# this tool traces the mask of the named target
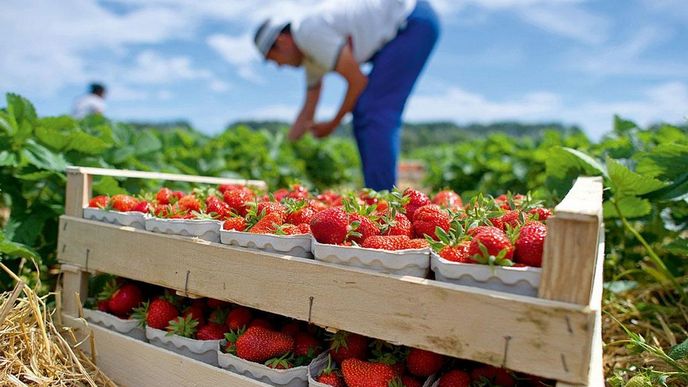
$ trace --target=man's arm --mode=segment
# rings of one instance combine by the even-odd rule
[[[302,108],[291,128],[288,134],[288,139],[293,141],[297,140],[312,126],[316,108],[319,101],[322,85],[321,81],[314,85],[309,87],[306,92],[306,97]]]
[[[333,120],[316,124],[312,126],[311,130],[316,137],[325,137],[332,133],[340,123],[343,118],[348,112],[352,111],[358,98],[365,88],[367,84],[367,78],[361,71],[359,65],[355,59],[351,49],[351,45],[347,43],[342,49],[335,68],[335,71],[344,77],[348,85],[347,90],[339,110]]]

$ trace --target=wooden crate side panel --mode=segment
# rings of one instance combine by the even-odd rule
[[[95,325],[86,324],[83,319],[78,319],[63,312],[62,317],[65,326],[76,328],[77,339],[82,339],[92,334],[95,340],[96,356],[96,364],[104,373],[119,385],[132,387],[145,386],[218,386],[255,387],[268,385],[240,375],[230,373],[218,368],[134,339]],[[85,352],[90,353],[89,339],[79,347]]]
[[[202,176],[187,175],[129,170],[103,169],[99,168],[81,167],[74,166],[67,169],[68,173],[79,173],[91,176],[109,176],[116,177],[137,178],[155,180],[176,181],[197,183],[204,184],[239,184],[253,186],[264,189],[267,188],[266,182],[259,180],[237,179],[229,178]]]
[[[312,260],[255,252],[183,237],[158,234],[69,217],[61,217],[61,226],[68,225],[60,240],[59,260],[84,267],[86,263],[86,251],[90,251],[89,268],[196,294],[230,301],[325,326],[348,330],[361,334],[466,359],[470,359],[559,380],[582,382],[587,375],[579,372],[588,366],[581,354],[588,349],[592,328],[590,312],[586,307],[458,286],[411,277],[396,277],[320,263]]]

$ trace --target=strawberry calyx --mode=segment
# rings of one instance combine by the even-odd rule
[[[267,367],[275,369],[287,369],[292,368],[292,363],[293,357],[290,352],[280,357],[273,358],[268,360],[264,363]]]
[[[198,326],[198,321],[191,316],[189,313],[186,317],[178,316],[175,320],[171,320],[169,325],[167,329],[168,331],[167,336],[177,335],[178,336],[190,338],[194,337]]]

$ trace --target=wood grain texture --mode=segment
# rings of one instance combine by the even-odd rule
[[[412,277],[399,277],[321,263],[317,261],[246,250],[185,237],[166,235],[63,216],[60,228],[67,226],[60,236],[59,261],[84,267],[88,250],[90,269],[156,284],[177,290],[233,302],[314,323],[321,326],[332,327],[461,358],[474,360],[572,383],[584,383],[587,379],[589,358],[583,355],[590,347],[595,315],[588,307],[454,285]]]
[[[268,385],[221,369],[143,342],[92,324],[87,324],[84,320],[76,318],[63,312],[62,317],[63,325],[77,329],[75,333],[78,339],[82,339],[91,333],[95,339],[96,357],[96,364],[104,373],[119,385],[126,387],[151,386],[222,386],[253,387],[266,386]],[[91,353],[88,339],[80,347],[85,353]]]
[[[91,196],[92,188],[92,177],[79,171],[68,168],[67,171],[67,184],[65,200],[65,214],[71,216],[82,217],[83,208],[86,207]]]

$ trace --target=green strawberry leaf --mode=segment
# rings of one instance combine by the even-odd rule
[[[636,218],[648,215],[652,212],[652,207],[650,203],[647,199],[643,199],[636,197],[623,197],[617,201],[620,210],[622,215],[627,218]],[[620,217],[618,211],[611,201],[605,201],[603,204],[604,219],[612,219]]]
[[[686,340],[679,344],[671,348],[668,354],[668,356],[674,360],[680,360],[685,358],[688,357],[688,339],[686,339]]]
[[[682,256],[688,256],[688,238],[678,238],[666,245],[665,248],[670,252],[677,255]]]
[[[685,170],[676,166],[688,165],[688,145],[676,143],[669,143],[667,144],[661,144],[651,150],[652,151],[642,153],[637,159],[638,163],[636,169],[637,172],[643,175],[673,180],[684,174]]]
[[[646,194],[658,190],[667,184],[656,179],[633,172],[619,161],[608,157],[606,161],[610,187],[617,198],[629,196],[634,196]]]
[[[633,129],[638,127],[636,123],[632,121],[624,119],[617,115],[614,115],[614,132],[620,134],[625,134]]]

